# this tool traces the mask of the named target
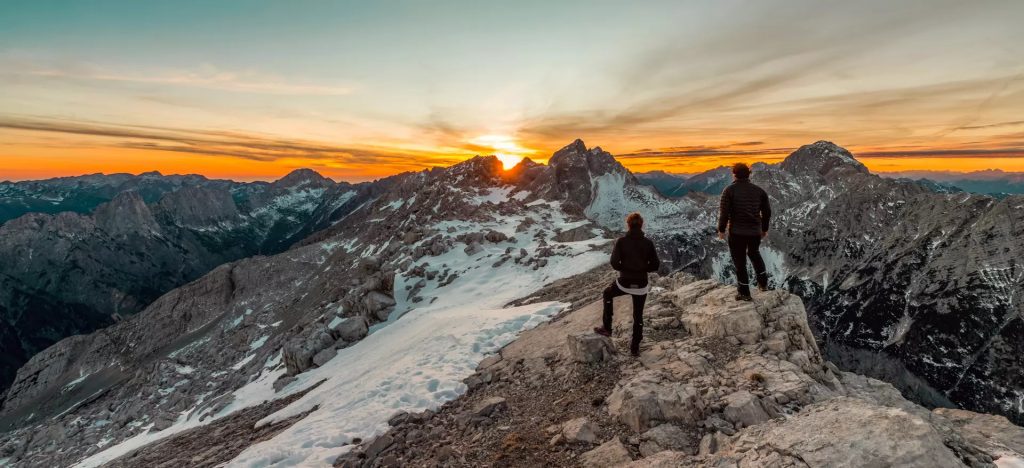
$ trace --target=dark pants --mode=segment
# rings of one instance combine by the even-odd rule
[[[642,338],[643,328],[643,310],[646,299],[646,294],[644,295],[632,295],[633,309],[633,324],[631,345],[631,349],[637,349]],[[620,289],[617,284],[613,282],[603,293],[603,326],[605,330],[612,331],[613,299],[616,297],[628,294]]]
[[[759,247],[761,240],[760,236],[754,236],[730,234],[728,238],[728,242],[731,255],[736,271],[738,283],[738,292],[742,295],[750,296],[750,281],[748,275],[746,258],[749,256],[757,277],[758,286],[767,287],[768,278],[765,264],[759,252]]]

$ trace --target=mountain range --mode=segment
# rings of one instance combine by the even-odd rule
[[[162,176],[153,172],[134,176],[124,174],[96,175],[31,182],[0,184],[0,206],[4,215],[18,216],[0,223],[0,303],[0,388],[6,389],[14,378],[15,371],[33,355],[65,337],[92,332],[139,311],[161,295],[199,277],[223,263],[255,255],[276,253],[346,215],[371,195],[372,187],[333,182],[309,170],[298,170],[274,183],[240,183],[207,179],[201,176]]]
[[[239,237],[258,239],[252,252],[211,259],[161,286],[164,292],[132,299],[137,311],[107,328],[62,340],[35,355],[18,371],[0,412],[6,433],[0,455],[24,464],[94,466],[130,453],[141,445],[251,410],[267,400],[294,395],[299,400],[270,421],[302,419],[279,437],[316,433],[321,440],[306,447],[275,448],[267,457],[310,462],[335,456],[354,438],[383,430],[390,411],[433,408],[466,390],[460,379],[486,354],[553,313],[549,303],[525,309],[503,308],[514,300],[534,295],[546,284],[584,274],[605,264],[609,243],[630,211],[642,212],[663,260],[662,274],[677,271],[725,281],[732,279],[726,248],[713,234],[719,200],[706,192],[729,181],[724,167],[685,179],[706,188],[669,199],[643,183],[608,153],[578,140],[554,153],[546,165],[527,160],[506,171],[495,157],[478,157],[450,167],[403,174],[356,186],[323,182],[305,171],[243,197],[224,191],[236,210],[199,211],[176,199],[195,200],[203,188],[180,187],[148,205],[138,191],[116,196],[89,214],[28,214],[3,224],[29,233],[2,240],[28,238],[0,255],[41,271],[72,265],[34,252],[58,251],[63,234],[99,241],[67,242],[63,249],[105,253],[114,244],[123,252],[150,251],[149,238],[192,239],[209,226],[245,226],[245,232],[204,242],[174,240],[175,250],[206,260]],[[1001,414],[1020,424],[1024,419],[1024,384],[1019,357],[1024,350],[1024,267],[1021,263],[1024,198],[938,192],[923,183],[875,176],[848,151],[827,141],[803,146],[777,165],[755,164],[753,180],[769,192],[776,214],[763,250],[774,286],[800,295],[824,356],[844,369],[884,379],[918,403]],[[256,221],[262,213],[279,213],[283,206],[303,206],[307,217],[271,216],[293,222],[287,229]],[[18,318],[56,311],[77,318],[82,310],[41,303],[20,310]],[[117,311],[108,290],[88,305],[102,315]],[[271,237],[280,254],[253,257]],[[103,233],[63,227],[64,217]],[[157,263],[146,274],[161,275],[168,271]],[[45,238],[33,224],[53,226]],[[84,303],[75,296],[61,303]],[[422,369],[443,369],[429,376]]]

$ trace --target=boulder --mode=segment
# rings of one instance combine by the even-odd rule
[[[1024,460],[1024,428],[1014,425],[1006,417],[998,415],[982,414],[964,410],[948,408],[938,408],[933,410],[933,413],[949,421],[967,441],[976,446],[994,454],[1005,455],[1013,455]]]
[[[646,370],[627,382],[618,384],[608,399],[608,410],[611,415],[637,432],[642,432],[660,423],[675,422],[691,425],[704,419],[705,404],[701,399],[697,390],[691,385],[685,382],[663,381],[655,371]]]
[[[591,332],[579,334],[572,334],[567,336],[567,343],[570,355],[575,362],[585,363],[590,364],[603,362],[611,358],[615,351],[614,345],[610,338]]]
[[[478,242],[474,242],[464,247],[464,253],[468,256],[472,256],[482,251],[483,247]]]
[[[567,230],[559,231],[554,237],[555,242],[575,242],[588,240],[597,236],[593,232],[593,227],[588,224]]]
[[[364,296],[363,301],[367,311],[371,313],[376,313],[396,305],[396,301],[390,296],[379,291],[370,291]]]
[[[744,389],[733,393],[729,395],[725,398],[727,403],[723,413],[726,420],[732,423],[737,427],[747,427],[762,423],[771,419],[771,418],[762,405],[760,399]]]
[[[472,410],[472,414],[476,416],[486,417],[498,412],[500,412],[507,408],[507,402],[505,398],[499,397],[491,397],[480,402],[475,405]]]
[[[640,437],[640,452],[644,457],[648,457],[657,453],[668,450],[677,451],[684,451],[693,449],[690,435],[680,427],[672,424],[662,424],[643,433]]]
[[[697,337],[718,338],[732,337],[744,344],[752,344],[759,340],[764,326],[761,315],[754,304],[747,302],[739,303],[735,302],[720,304],[714,301],[710,303],[688,308],[686,313],[680,317],[683,327],[692,335]],[[726,289],[720,289],[708,294],[727,292],[731,295],[735,293]]]
[[[336,340],[328,331],[324,324],[316,324],[303,333],[300,333],[283,347],[282,356],[288,375],[294,375],[302,372],[313,366],[313,357],[322,350],[333,347]]]
[[[394,443],[394,438],[386,432],[375,439],[366,446],[365,451],[367,459],[373,460],[379,456],[380,454]]]
[[[889,466],[931,468],[961,468],[965,466],[957,455],[946,444],[943,436],[926,420],[902,409],[880,406],[857,398],[837,397],[824,402],[811,405],[786,420],[777,420],[746,428],[725,444],[708,464],[712,466],[723,464],[746,466],[772,466],[793,463],[801,466],[847,468],[870,466]]]
[[[348,317],[337,321],[333,321],[334,327],[330,330],[338,339],[347,342],[352,342],[357,341],[365,337],[368,332],[368,326],[366,320],[361,317]]]
[[[594,443],[597,439],[598,426],[585,417],[580,417],[569,421],[562,425],[561,433],[565,440],[572,442],[577,442]]]
[[[692,465],[692,461],[688,460],[688,454],[681,452],[666,450],[636,461],[623,466],[630,468],[678,468]]]
[[[297,378],[293,376],[282,376],[276,380],[273,384],[273,388],[275,392],[279,392],[293,382],[297,380]]]
[[[488,230],[484,236],[485,240],[492,243],[498,243],[506,241],[509,237],[503,233],[492,230]]]
[[[633,461],[628,450],[617,437],[616,437],[594,449],[580,455],[581,465],[589,467],[613,467],[629,463]]]
[[[312,361],[314,365],[318,367],[322,366],[335,357],[337,353],[337,349],[333,346],[332,346],[318,352],[318,353],[313,356]]]

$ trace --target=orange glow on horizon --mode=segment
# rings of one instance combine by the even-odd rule
[[[246,181],[275,180],[298,168],[310,168],[334,180],[356,182],[372,180],[403,172],[450,165],[477,155],[496,155],[507,170],[527,156],[539,163],[546,163],[549,155],[568,142],[521,141],[511,136],[494,134],[480,136],[442,146],[379,145],[365,150],[367,163],[357,157],[349,160],[308,153],[300,150],[281,153],[264,160],[229,154],[211,154],[140,147],[125,147],[105,137],[56,135],[50,132],[0,131],[0,180],[29,180],[97,173],[138,173],[156,171],[166,174],[199,174],[209,177]],[[586,141],[591,147],[600,145],[617,157],[624,166],[635,172],[658,170],[676,173],[697,173],[737,162],[780,162],[786,153],[757,154],[756,148],[740,156],[728,155],[676,156],[668,157],[628,155],[638,146],[630,142],[609,145],[602,141]],[[1024,154],[1011,154],[1006,157],[857,157],[873,172],[892,172],[922,170],[965,172],[999,168],[1007,172],[1024,172]],[[853,154],[886,151],[885,147],[848,147]],[[331,148],[328,143],[306,143],[316,148]]]

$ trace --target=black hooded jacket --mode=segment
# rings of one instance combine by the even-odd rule
[[[620,272],[619,279],[622,286],[628,288],[642,288],[648,286],[648,272],[655,272],[659,269],[660,264],[654,244],[650,239],[646,238],[642,230],[638,229],[630,229],[626,235],[616,240],[611,257],[611,267]]]
[[[768,195],[763,189],[746,179],[737,179],[723,191],[721,196],[718,232],[726,232],[727,227],[730,234],[746,236],[759,236],[764,232],[768,232],[771,215],[771,209]]]

